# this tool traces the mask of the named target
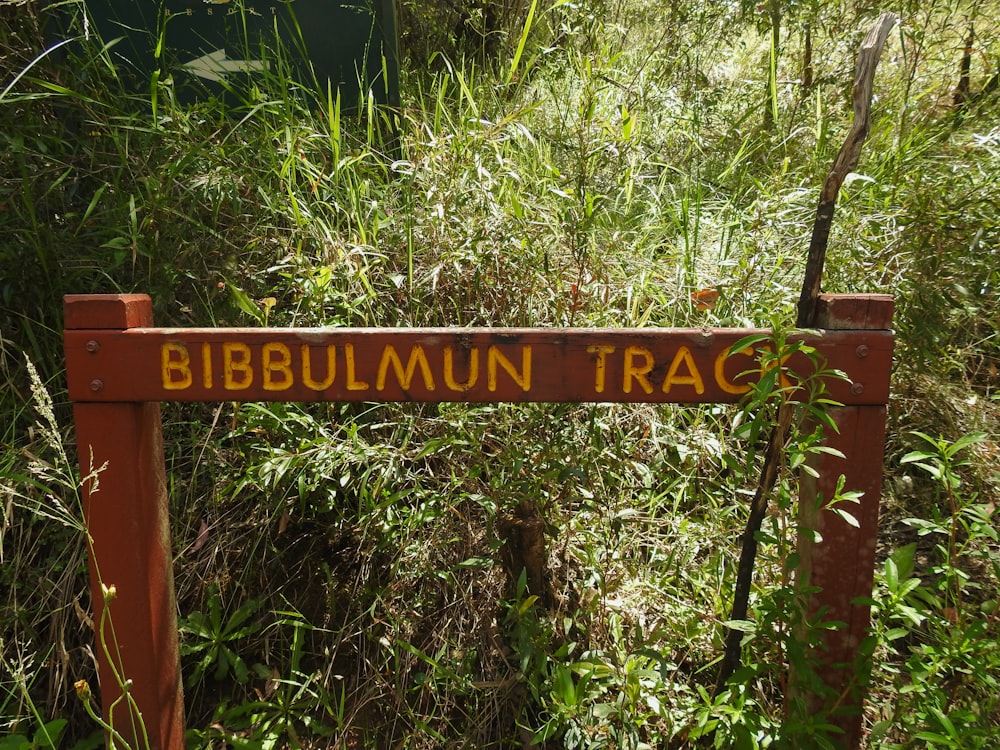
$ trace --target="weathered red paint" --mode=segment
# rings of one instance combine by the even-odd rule
[[[809,613],[827,622],[843,623],[843,627],[826,633],[823,651],[816,655],[819,661],[818,674],[837,697],[825,707],[837,706],[833,720],[843,731],[843,746],[859,748],[862,735],[862,706],[867,686],[856,683],[856,675],[866,673],[865,664],[855,671],[858,648],[870,625],[870,606],[858,601],[870,597],[873,584],[886,424],[886,406],[877,404],[839,407],[829,412],[839,431],[824,436],[826,445],[841,452],[846,458],[824,453],[815,455],[810,463],[818,474],[817,479],[803,472],[800,481],[800,524],[818,533],[819,542],[810,534],[800,534],[798,546],[801,562],[798,574],[801,584],[819,589],[809,601]],[[889,329],[894,305],[889,295],[836,296],[823,297],[818,311],[819,325],[825,329]],[[854,518],[856,527],[828,506],[843,475],[845,491],[862,492],[860,503],[845,502],[836,506]],[[820,708],[822,703],[812,696],[803,696],[809,708]],[[856,355],[866,359],[868,352],[861,349]],[[887,368],[881,377],[888,380]]]
[[[152,325],[152,310],[150,298],[143,294],[133,294],[109,295],[96,294],[92,295],[67,295],[64,300],[64,327],[67,331],[79,329],[102,329],[117,331],[131,328],[148,327]]]
[[[91,539],[91,583],[97,624],[104,610],[103,586],[114,585],[116,594],[110,605],[115,631],[107,640],[112,657],[99,653],[104,714],[130,742],[139,738],[138,713],[155,750],[182,750],[183,716],[159,401],[521,401],[736,402],[758,364],[746,355],[725,356],[728,347],[756,331],[724,329],[671,330],[651,329],[153,329],[150,299],[144,295],[67,296],[65,341],[69,390],[74,409],[82,473],[100,472],[84,484],[85,508]],[[848,626],[827,636],[820,677],[839,694],[847,747],[858,747],[863,687],[852,686],[850,668],[869,621],[868,607],[853,602],[871,593],[892,343],[892,299],[885,295],[822,295],[820,331],[802,335],[829,367],[846,371],[851,382],[829,380],[830,395],[846,405],[832,412],[841,432],[827,436],[827,444],[844,452],[846,460],[822,454],[816,459],[819,480],[802,479],[802,524],[823,534],[822,544],[800,537],[801,580],[820,589],[810,600],[809,609]],[[831,497],[842,474],[848,489],[865,492],[860,506],[847,508],[859,522],[857,529],[815,501]],[[134,712],[121,699],[118,674],[129,680]],[[809,360],[794,357],[786,367],[802,375],[809,374]],[[330,361],[342,374],[326,381]],[[471,378],[474,361],[480,376]]]
[[[826,294],[820,296],[817,306],[817,326],[826,330],[840,330],[867,331],[882,330],[887,331],[891,330],[894,311],[893,295],[883,294],[842,294],[838,295]]]
[[[741,400],[760,365],[750,351],[726,355],[732,346],[748,335],[766,335],[767,331],[746,329],[169,329],[138,328],[119,332],[80,330],[66,333],[66,353],[70,368],[69,391],[73,401],[342,401],[493,402],[502,401],[731,403]],[[886,403],[889,382],[878,374],[889,369],[893,340],[890,331],[854,332],[836,331],[799,337],[817,350],[826,367],[846,371],[852,383],[830,377],[826,382],[832,398],[845,404]],[[784,366],[805,377],[815,369],[812,361],[803,355],[793,355]],[[856,357],[858,346],[866,347],[866,357]]]
[[[90,538],[89,563],[103,716],[132,748],[145,748],[144,733],[152,750],[181,750],[184,745],[184,724],[168,513],[159,403],[74,403],[74,414],[78,452],[83,482],[84,510]],[[152,325],[151,300],[142,294],[84,300],[78,297],[67,300],[66,323],[92,330],[102,325],[117,330],[129,325]],[[128,697],[123,697],[123,685],[127,685]],[[113,586],[113,597],[104,593]]]

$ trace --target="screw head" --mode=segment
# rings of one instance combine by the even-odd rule
[[[85,347],[86,351],[91,353],[95,353],[99,350],[100,346],[99,342],[95,340],[90,340],[86,342]]]
[[[861,395],[864,391],[864,387],[863,383],[856,382],[851,385],[851,393],[855,395]]]
[[[859,358],[864,358],[868,356],[869,352],[869,346],[861,344],[856,349],[856,356]]]
[[[102,380],[98,379],[94,379],[90,381],[89,387],[91,391],[95,392],[99,392],[103,389],[104,385]]]

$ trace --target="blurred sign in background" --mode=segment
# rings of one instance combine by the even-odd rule
[[[129,86],[138,90],[148,89],[155,77],[164,82],[169,75],[179,100],[186,101],[246,88],[255,82],[263,88],[288,79],[326,91],[328,82],[334,92],[339,89],[344,108],[355,107],[360,93],[371,92],[379,103],[398,107],[398,50],[395,0],[86,0],[90,20],[106,43],[117,70]]]

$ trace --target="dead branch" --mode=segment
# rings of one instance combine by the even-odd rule
[[[853,94],[854,120],[821,191],[808,253],[803,285],[798,305],[796,328],[809,328],[815,324],[815,312],[821,286],[822,275],[837,196],[847,174],[856,168],[863,144],[870,130],[871,101],[876,67],[887,36],[897,20],[896,14],[886,12],[881,15],[866,36],[861,46],[856,67]],[[766,514],[768,498],[776,482],[793,416],[794,406],[785,402],[779,409],[777,421],[769,438],[763,466],[742,537],[741,551],[730,621],[746,620],[757,551],[757,533]],[[715,688],[716,695],[739,666],[742,631],[730,627],[727,633],[725,650]]]

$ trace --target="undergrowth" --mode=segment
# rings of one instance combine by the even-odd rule
[[[79,22],[56,36],[40,3],[0,6],[0,383],[1,580],[0,748],[83,747],[103,741],[73,684],[97,684],[70,415],[62,379],[61,298],[64,293],[138,291],[152,295],[158,324],[184,326],[786,326],[792,321],[818,189],[848,128],[854,55],[875,11],[846,3],[804,5],[605,1],[540,3],[466,3],[460,20],[448,9],[404,3],[410,43],[399,112],[351,108],[332,92],[265,76],[241,99],[178,106],[165,80],[155,92],[126,90],[100,41]],[[170,405],[164,415],[189,740],[193,746],[482,747],[835,747],[828,719],[782,708],[787,666],[802,654],[790,560],[796,532],[796,476],[786,471],[772,501],[743,649],[745,666],[718,696],[711,695],[735,575],[738,537],[756,480],[762,413],[752,401],[739,408],[605,405]],[[997,531],[998,243],[995,4],[941,1],[907,6],[879,64],[872,133],[838,204],[825,286],[828,291],[894,293],[898,339],[871,638],[866,731],[869,747],[989,747],[997,735]],[[544,534],[542,564],[523,573],[509,553],[510,528],[535,524]],[[952,100],[969,23],[977,30],[968,98]],[[796,431],[788,451],[808,451],[816,436]]]

